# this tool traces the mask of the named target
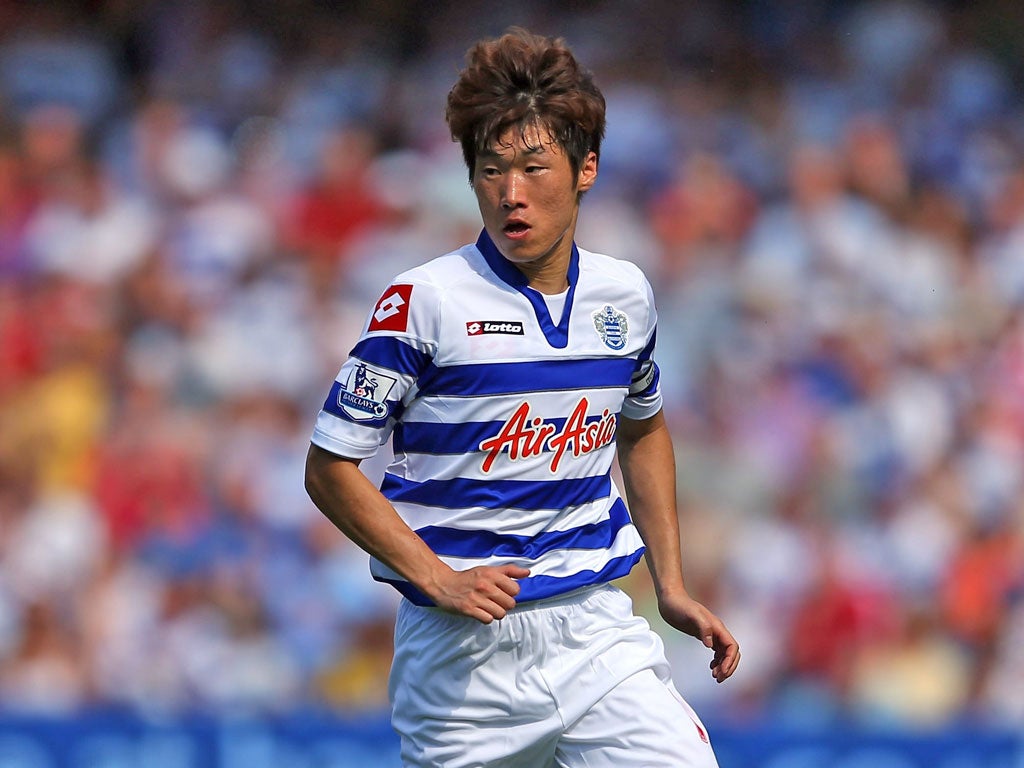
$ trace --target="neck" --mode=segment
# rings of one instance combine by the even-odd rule
[[[528,286],[544,294],[559,294],[568,287],[568,271],[572,249],[572,239],[566,240],[562,238],[555,245],[553,249],[543,256],[531,262],[513,264],[526,278]]]
[[[578,205],[570,224],[555,241],[550,249],[540,257],[528,263],[514,263],[515,267],[526,277],[528,286],[544,294],[559,294],[568,287],[568,272],[573,246],[573,240],[578,214]]]
[[[527,286],[544,294],[558,294],[570,287],[575,278],[574,253],[576,249],[572,240],[571,229],[565,232],[555,245],[542,256],[527,263],[515,263],[504,257],[484,230],[480,235],[477,244],[484,256],[498,276],[508,284],[521,290]]]

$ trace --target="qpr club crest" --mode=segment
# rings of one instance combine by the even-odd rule
[[[627,317],[624,313],[617,310],[611,305],[605,305],[602,309],[594,312],[592,316],[595,328],[602,341],[610,348],[617,351],[623,349],[627,343],[628,331]]]
[[[398,380],[359,362],[349,376],[347,383],[338,393],[338,403],[350,417],[356,420],[384,419],[388,412],[386,398]]]

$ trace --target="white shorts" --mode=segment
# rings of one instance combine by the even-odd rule
[[[672,684],[662,642],[643,618],[633,616],[631,598],[614,586],[602,585],[517,607],[505,619],[485,625],[475,620],[402,601],[397,616],[394,659],[389,685],[395,729],[401,737],[403,766],[415,768],[718,768],[705,727]]]

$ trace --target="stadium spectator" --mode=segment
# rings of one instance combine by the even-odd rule
[[[1024,674],[1020,503],[1024,490],[1024,205],[1020,12],[1010,4],[900,2],[692,4],[656,0],[623,15],[620,4],[491,6],[442,2],[431,15],[411,4],[389,4],[389,29],[380,30],[366,2],[296,13],[294,4],[98,4],[4,4],[0,23],[0,683],[4,709],[62,710],[93,705],[272,709],[288,701],[376,707],[382,696],[362,683],[383,664],[394,605],[390,589],[366,584],[365,560],[327,539],[300,487],[304,419],[322,401],[321,384],[355,341],[366,307],[393,273],[470,239],[477,216],[459,156],[436,113],[469,41],[514,22],[566,37],[607,83],[609,125],[599,184],[580,218],[578,238],[630,256],[653,277],[660,310],[659,357],[678,461],[688,574],[745,644],[745,672],[710,696],[700,681],[677,680],[684,695],[708,718],[780,713],[805,720],[849,713],[934,724],[979,713],[1021,727]],[[941,698],[907,669],[947,664]],[[811,627],[842,643],[847,658],[818,658]],[[231,678],[219,689],[205,678],[234,650]]]

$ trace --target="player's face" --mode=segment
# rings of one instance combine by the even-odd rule
[[[533,126],[522,132],[509,131],[486,152],[477,155],[473,183],[485,229],[501,253],[514,263],[535,268],[550,262],[568,261],[578,213],[580,195],[591,188],[597,176],[597,158],[590,152],[578,173],[574,173],[567,155],[542,127]]]

